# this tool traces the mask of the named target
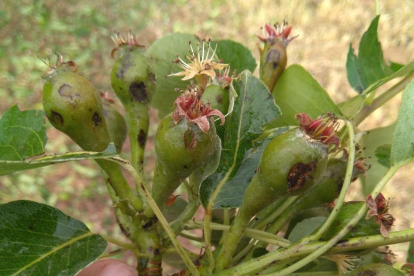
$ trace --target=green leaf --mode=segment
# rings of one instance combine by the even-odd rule
[[[200,197],[204,205],[207,204],[212,193],[220,182],[226,183],[231,180],[236,176],[243,164],[247,152],[253,148],[252,141],[258,137],[263,131],[263,127],[280,115],[280,111],[270,94],[266,86],[257,78],[247,71],[244,71],[233,85],[238,93],[233,112],[227,118],[224,127],[218,126],[217,131],[222,141],[222,151],[219,165],[216,172],[205,180],[202,184],[200,191]],[[215,204],[214,208],[236,207],[239,205],[245,189],[245,187],[233,192],[234,194],[224,202],[219,202]],[[250,180],[246,177],[245,182]],[[250,169],[254,171],[256,167]],[[227,189],[225,184],[223,189]]]
[[[180,67],[172,62],[178,54],[182,58],[189,54],[189,41],[196,42],[199,40],[192,34],[171,33],[162,37],[153,43],[146,52],[145,54],[149,61],[150,66],[156,76],[156,91],[154,94],[151,102],[152,106],[159,110],[159,117],[162,118],[169,113],[173,111],[174,107],[173,103],[180,93],[175,91],[174,88],[179,88],[183,90],[189,85],[189,81],[181,81],[182,77],[171,77],[165,78],[166,75],[183,71]]]
[[[407,254],[407,258],[406,263],[414,263],[414,241],[411,241],[409,244],[409,246]]]
[[[366,95],[358,95],[354,97],[343,102],[339,104],[338,105],[343,115],[347,117],[349,119],[353,118],[362,108],[366,99]]]
[[[396,72],[403,68],[406,65],[398,63],[390,61],[389,60],[390,65],[390,69],[394,72]]]
[[[278,106],[279,106],[283,114],[276,121],[271,123],[268,127],[269,128],[298,125],[298,123],[295,118],[295,115],[302,112],[306,113],[314,119],[323,113],[330,111],[339,116],[341,113],[339,109],[328,94],[312,76],[312,75],[301,66],[296,64],[288,67],[283,73],[277,83],[273,91],[273,96]]]
[[[378,147],[375,151],[375,156],[377,157],[378,163],[388,168],[390,167],[390,160],[391,148],[391,144],[385,144],[385,145]]]
[[[226,64],[230,64],[232,72],[235,68],[239,72],[246,70],[248,70],[253,73],[257,65],[256,61],[252,54],[250,50],[241,44],[237,42],[230,40],[220,40],[217,49],[216,53],[218,58],[222,60]]]
[[[400,108],[395,131],[392,144],[391,159],[391,164],[394,165],[400,162],[403,162],[414,157],[414,121],[412,117],[414,113],[414,81],[411,81],[407,86],[405,90],[402,95],[402,103]]]
[[[176,201],[172,206],[168,206],[164,208],[162,212],[168,222],[171,222],[178,218],[178,217],[184,210],[188,204],[188,202],[183,199],[179,197],[175,199],[177,200]]]
[[[385,63],[380,42],[378,40],[377,34],[378,24],[380,16],[378,14],[372,21],[367,31],[365,32],[360,41],[358,57],[355,54],[351,44],[349,48],[346,67],[348,80],[353,89],[359,93],[361,93],[368,87],[375,82],[392,74],[393,70]]]
[[[107,242],[99,235],[91,233],[87,227],[81,222],[66,215],[59,210],[44,204],[22,200],[0,205],[0,246],[0,274],[4,276],[20,275],[43,276],[74,275],[99,257],[106,250]]]
[[[37,110],[24,111],[20,111],[17,105],[14,105],[4,114],[0,120],[0,159],[5,160],[24,160],[25,158],[42,154],[47,140],[45,122],[45,112]]]
[[[76,161],[88,159],[97,159],[108,158],[113,157],[117,155],[115,147],[112,142],[105,151],[100,153],[96,152],[86,152],[88,151],[66,153],[59,155],[45,156],[40,158],[22,161],[12,161],[0,160],[0,176],[16,172],[21,171],[37,168],[70,161]]]
[[[364,195],[367,195],[371,193],[373,189],[380,179],[384,176],[388,169],[379,163],[376,158],[374,158],[377,148],[386,144],[392,144],[393,135],[395,128],[395,124],[386,127],[373,129],[365,133],[361,138],[359,142],[363,150],[361,155],[367,159],[363,162],[370,166],[365,175],[360,177]]]
[[[294,243],[299,241],[303,238],[310,235],[324,223],[326,219],[326,217],[311,217],[313,218],[306,219],[296,224],[296,225],[290,234],[288,238],[292,243]]]
[[[399,77],[403,77],[413,73],[414,71],[414,60],[413,60],[399,70],[392,74],[384,78],[377,81],[371,85],[367,88],[365,90],[362,94],[366,94],[370,93],[375,90],[379,87],[388,82],[394,79]]]
[[[243,197],[244,193],[248,186],[259,165],[260,160],[264,150],[269,142],[276,136],[282,132],[287,131],[289,128],[280,128],[259,145],[250,149],[245,153],[244,157],[239,166],[235,171],[235,174],[227,181],[225,185],[221,190],[216,199],[215,204],[215,208],[233,207],[237,207],[241,204]]]

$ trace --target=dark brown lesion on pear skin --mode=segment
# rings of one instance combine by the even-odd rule
[[[92,121],[93,121],[95,126],[98,126],[102,121],[102,119],[97,112],[95,112],[92,117]]]
[[[276,69],[279,65],[280,56],[281,56],[280,52],[277,50],[271,50],[267,55],[266,59],[266,63],[267,63],[271,62],[273,69]]]
[[[140,129],[138,136],[137,134],[137,139],[138,143],[141,148],[145,148],[147,137],[147,136],[146,132],[142,129]]]
[[[292,192],[296,191],[302,187],[303,186],[304,186],[307,180],[313,178],[312,174],[314,170],[315,170],[317,166],[317,162],[312,162],[305,164],[300,162],[296,164],[290,169],[290,170],[288,174],[287,180],[289,187],[288,192]]]
[[[144,82],[132,82],[129,88],[129,90],[131,94],[133,97],[133,99],[139,102],[143,103],[147,102],[147,90],[145,85]]]
[[[64,125],[64,121],[63,116],[59,113],[55,111],[51,110],[51,116],[50,120],[53,122],[62,126]]]

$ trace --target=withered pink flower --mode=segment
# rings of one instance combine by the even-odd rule
[[[257,36],[261,41],[265,43],[268,42],[272,44],[277,40],[279,40],[285,47],[294,39],[299,35],[289,38],[289,37],[292,27],[288,25],[284,20],[283,24],[279,24],[277,23],[273,25],[273,26],[269,24],[265,24],[262,28],[263,34],[263,36]]]
[[[223,73],[221,69],[213,81],[214,82],[219,84],[223,88],[230,86],[230,85],[235,77],[236,77],[236,70],[233,71],[232,75],[230,75],[230,66],[226,68],[225,68]]]
[[[323,114],[314,120],[308,115],[305,113],[300,113],[295,116],[299,123],[302,130],[314,139],[319,140],[324,143],[328,145],[333,145],[335,146],[333,150],[336,150],[340,145],[340,140],[336,134],[339,125],[336,117],[332,113],[328,112],[329,113]]]
[[[210,106],[203,103],[200,98],[197,87],[192,83],[185,92],[183,90],[181,96],[176,99],[175,104],[176,108],[172,115],[173,120],[177,124],[184,117],[190,122],[197,124],[204,133],[206,133],[209,131],[210,125],[208,118],[212,116],[218,116],[221,121],[222,126],[225,121],[225,117],[219,110],[215,109],[211,109]]]
[[[367,214],[366,218],[368,219],[372,217],[376,217],[376,221],[380,226],[380,231],[382,236],[388,237],[389,231],[395,220],[392,215],[388,213],[389,209],[388,203],[382,193],[379,193],[375,200],[373,199],[372,195],[369,195],[366,200],[366,206],[370,209]]]

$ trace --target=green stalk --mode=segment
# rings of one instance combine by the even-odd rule
[[[410,74],[404,78],[388,90],[373,100],[373,101],[370,105],[364,106],[360,112],[354,117],[353,121],[356,126],[360,124],[366,118],[377,109],[383,105],[403,90],[408,83],[414,78],[414,74]]]
[[[271,252],[267,254],[227,270],[214,274],[214,276],[231,276],[236,275],[241,276],[248,275],[252,275],[262,270],[269,265],[273,263],[277,263],[294,258],[301,258],[321,248],[330,242],[318,242],[301,246],[293,246],[292,248],[279,250],[275,252]],[[362,237],[352,238],[344,242],[337,244],[326,251],[324,255],[343,253],[351,251],[371,248],[375,248],[381,246],[412,241],[414,240],[414,229],[408,229],[406,230],[398,231],[389,233],[389,236],[386,238],[381,235],[375,235]],[[281,274],[276,273],[268,275],[291,275],[285,273]]]
[[[259,223],[253,228],[257,229],[262,229],[267,225],[272,222],[285,212],[290,205],[294,203],[298,196],[294,196],[289,198],[278,208],[277,208],[275,212],[268,216]],[[268,231],[268,232],[273,233],[275,232]]]
[[[111,186],[115,192],[117,197],[119,197],[120,201],[125,201],[130,204],[133,212],[137,213],[142,212],[143,208],[143,204],[141,200],[135,194],[124,177],[122,173],[121,169],[119,165],[110,161],[101,159],[96,161],[109,177],[106,181],[109,181]]]
[[[196,172],[194,172],[189,178],[190,182],[184,181],[185,187],[186,187],[189,200],[188,204],[183,211],[176,220],[171,223],[171,227],[175,235],[178,235],[184,228],[184,223],[193,218],[200,205],[198,194],[198,190],[202,180],[198,177],[195,176]],[[165,239],[169,236],[164,232],[162,235],[163,239]]]
[[[256,239],[261,240],[263,240],[270,243],[271,244],[283,247],[286,247],[290,245],[290,241],[276,235],[271,234],[266,232],[254,229],[249,229],[248,227],[244,233],[245,236]],[[229,231],[230,227],[231,226],[215,223],[211,223],[210,227],[211,227],[212,230]],[[203,228],[202,223],[203,225],[203,221],[195,221],[192,223],[185,223],[184,226],[188,228],[195,229],[201,229]]]
[[[320,247],[312,253],[293,265],[273,275],[277,276],[281,276],[288,275],[293,272],[299,269],[320,256],[327,251],[343,238],[358,222],[366,213],[368,211],[368,207],[364,204],[359,210],[344,228],[340,231],[330,240],[327,243]],[[389,180],[402,165],[397,165],[390,168],[386,174],[376,186],[376,187],[372,193],[372,197],[375,199],[382,189]]]
[[[131,161],[132,165],[140,176],[144,178],[143,168],[144,160],[144,153],[148,134],[149,124],[149,107],[147,103],[133,102],[126,106],[125,105],[126,113],[126,119],[128,127],[131,149]]]
[[[121,249],[114,250],[108,253],[104,254],[99,257],[99,259],[103,259],[108,258],[121,254],[122,254],[129,250],[124,248],[123,248],[119,248]]]
[[[285,212],[265,230],[267,231],[265,232],[270,233],[276,235],[286,224],[291,218],[291,215],[295,213],[296,209],[290,209]],[[267,243],[266,242],[262,240],[257,243],[258,244],[251,243],[241,252],[237,255],[244,253],[248,253],[248,254],[244,260],[245,261],[250,260],[252,257],[254,248],[267,247]],[[240,256],[236,256],[234,259],[242,257]]]
[[[334,207],[329,216],[322,226],[319,229],[316,233],[306,238],[302,242],[302,244],[311,242],[319,239],[326,231],[330,226],[336,217],[339,211],[342,206],[347,192],[349,188],[351,182],[354,163],[355,157],[355,135],[352,123],[348,121],[345,122],[348,132],[348,136],[349,142],[348,152],[349,152],[346,172],[343,185],[339,196]]]
[[[276,264],[260,272],[259,275],[265,275],[279,271],[287,267],[292,263],[297,261],[301,258],[292,258],[290,259],[285,259],[287,260],[277,262]]]
[[[146,199],[147,203],[152,209],[154,213],[163,227],[165,231],[169,237],[172,243],[177,250],[177,252],[181,257],[189,270],[193,276],[198,276],[200,275],[197,269],[193,263],[185,250],[177,239],[177,238],[170,226],[168,222],[155,202],[152,197],[150,193],[146,187],[143,183],[142,179],[137,172],[130,163],[120,158],[114,158],[108,159],[119,164],[127,170],[133,177],[134,181],[142,195],[144,195]]]
[[[125,242],[120,240],[116,239],[104,234],[100,234],[103,238],[109,242],[117,245],[125,249],[132,250],[136,249],[136,246],[134,244]]]
[[[264,223],[263,225],[262,221],[267,219],[268,215],[269,216],[279,208],[286,200],[285,198],[283,198],[276,200],[276,201],[264,209],[256,215],[255,220],[256,221],[254,227],[255,229],[259,229],[258,226],[259,224],[262,228],[263,227],[269,223],[271,222]]]

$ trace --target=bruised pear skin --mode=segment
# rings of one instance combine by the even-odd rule
[[[197,124],[189,122],[187,119],[183,118],[176,124],[169,114],[160,122],[155,139],[155,150],[157,159],[152,191],[152,195],[155,201],[159,206],[163,206],[168,197],[176,190],[183,180],[189,176],[192,172],[206,164],[214,154],[216,149],[216,141],[217,137],[213,120],[210,118],[210,127],[207,133],[204,133]]]
[[[43,90],[43,106],[49,120],[55,128],[65,133],[83,149],[89,151],[95,151],[99,152],[105,150],[110,141],[100,96],[98,92],[90,82],[75,72],[71,71],[64,66],[60,66],[51,73],[45,77],[46,81]]]

